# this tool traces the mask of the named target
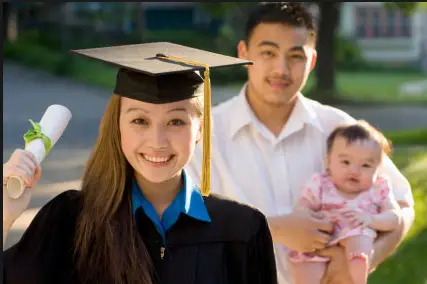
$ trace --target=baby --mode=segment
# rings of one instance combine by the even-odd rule
[[[390,146],[386,138],[373,127],[364,121],[358,121],[354,124],[339,126],[329,136],[327,142],[326,173],[315,173],[302,189],[301,196],[297,206],[307,207],[315,211],[324,213],[334,224],[331,240],[329,246],[338,245],[342,246],[346,252],[350,271],[354,284],[362,284],[367,283],[369,268],[369,260],[372,253],[374,240],[377,236],[377,231],[390,231],[396,228],[400,220],[399,212],[400,208],[394,198],[392,189],[388,178],[379,174],[379,170],[383,156],[390,154]],[[316,256],[315,252],[302,252],[290,251],[288,256],[296,284],[316,284],[320,283],[329,259],[324,257]]]

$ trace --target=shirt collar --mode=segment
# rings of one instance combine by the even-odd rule
[[[298,93],[296,103],[289,119],[286,127],[279,137],[286,136],[298,129],[302,128],[305,123],[313,126],[323,133],[324,130],[320,123],[315,110],[307,98],[300,93]],[[258,127],[262,124],[256,117],[251,108],[247,100],[246,95],[247,83],[246,83],[235,98],[233,109],[233,119],[230,120],[230,135],[233,139],[237,133],[245,127],[251,124]]]
[[[169,213],[172,209],[177,218],[180,213],[183,213],[195,219],[206,222],[211,222],[211,220],[206,207],[202,196],[200,192],[194,184],[191,178],[183,168],[182,174],[183,178],[183,188],[179,192],[172,203],[166,210]],[[132,204],[133,214],[135,215],[137,210],[141,207],[146,209],[149,203],[144,197],[140,189],[135,180],[133,180],[132,187]]]
[[[297,96],[296,104],[294,110],[291,114],[291,117],[294,116],[301,122],[299,123],[307,124],[311,125],[319,130],[319,131],[324,132],[324,130],[320,123],[319,119],[317,115],[316,111],[313,106],[311,102],[310,104],[310,99],[306,98],[302,93],[298,93]]]
[[[232,108],[233,110],[233,116],[230,120],[230,135],[232,139],[240,130],[249,125],[255,123],[259,123],[257,119],[247,101],[246,95],[247,83],[245,83],[239,93],[235,98],[234,104]]]

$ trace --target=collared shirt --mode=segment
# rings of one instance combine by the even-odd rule
[[[182,174],[183,178],[183,187],[179,192],[173,201],[164,212],[161,219],[159,217],[151,203],[145,199],[141,190],[134,179],[133,181],[132,188],[132,201],[133,213],[135,214],[138,208],[142,207],[145,213],[155,225],[165,242],[165,233],[176,223],[180,214],[182,213],[199,220],[207,222],[211,222],[211,220],[199,190],[195,186],[190,176],[189,176],[184,169]]]
[[[277,137],[270,132],[256,117],[248,104],[245,93],[245,85],[239,95],[213,108],[213,130],[211,150],[211,191],[256,207],[269,217],[290,213],[299,196],[301,188],[315,172],[321,172],[325,171],[326,143],[327,137],[336,126],[345,123],[354,123],[355,119],[346,113],[330,106],[324,105],[298,94],[297,101],[287,123]],[[390,178],[395,196],[397,200],[403,200],[413,205],[413,199],[409,183],[388,157],[385,157],[382,170]],[[286,284],[291,283],[284,253],[285,249],[282,244],[276,243],[275,249],[279,283]],[[188,173],[198,182],[201,177],[202,154],[201,147],[202,143],[198,143],[195,153],[187,169]]]

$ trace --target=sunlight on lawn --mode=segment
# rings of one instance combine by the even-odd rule
[[[393,159],[398,167],[410,181],[415,202],[415,209],[416,215],[414,223],[408,235],[396,252],[385,261],[380,266],[370,277],[369,284],[380,284],[384,283],[391,284],[399,284],[403,283],[412,284],[423,284],[427,283],[427,271],[425,267],[427,259],[427,165],[427,147],[413,147],[405,149],[397,149],[393,155]]]

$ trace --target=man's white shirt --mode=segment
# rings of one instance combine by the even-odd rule
[[[255,116],[248,103],[245,94],[246,84],[238,95],[212,109],[213,125],[211,152],[211,191],[256,207],[268,217],[289,213],[299,196],[300,190],[314,172],[321,172],[325,170],[326,145],[327,136],[337,126],[344,123],[352,123],[356,120],[343,111],[306,98],[302,94],[298,94],[296,104],[285,126],[277,137],[270,132]],[[406,201],[412,206],[414,202],[408,181],[399,171],[388,157],[384,161],[382,172],[390,177],[396,198]],[[291,284],[286,262],[284,244],[274,243],[279,284]],[[200,184],[201,179],[202,151],[202,140],[196,148],[194,155],[186,169],[195,182]]]

